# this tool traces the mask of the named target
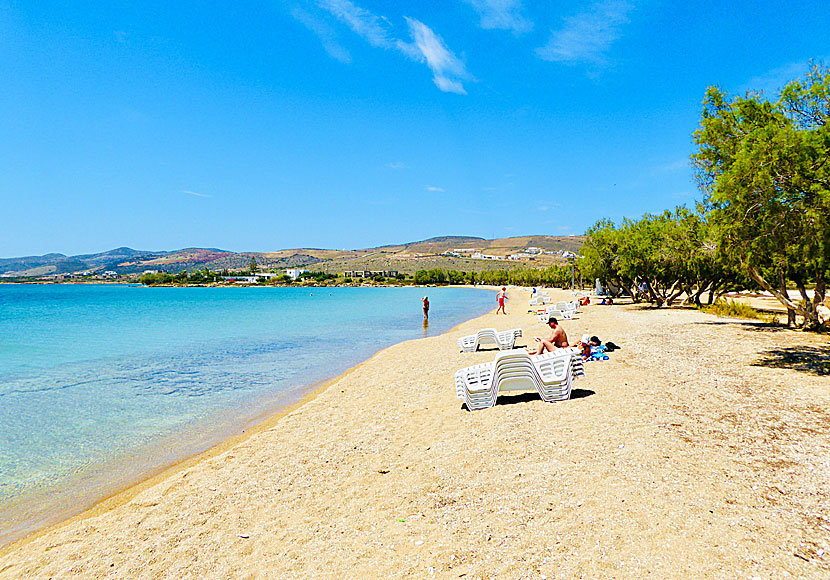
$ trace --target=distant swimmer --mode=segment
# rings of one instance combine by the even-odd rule
[[[497,309],[496,314],[500,312],[506,315],[505,307],[505,303],[507,299],[506,292],[506,287],[502,287],[501,291],[497,295],[497,300],[499,305]]]
[[[427,296],[426,296],[422,298],[423,308],[424,322],[428,321],[429,309],[430,306],[429,301]]]

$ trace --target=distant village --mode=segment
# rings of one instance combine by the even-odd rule
[[[483,254],[479,249],[471,249],[461,248],[446,250],[442,255],[451,257],[481,260],[493,260],[497,261],[508,260],[535,260],[537,256],[544,255],[549,255],[560,256],[566,259],[571,259],[577,257],[575,253],[565,250],[551,251],[536,247],[528,247],[520,252],[504,256]]]

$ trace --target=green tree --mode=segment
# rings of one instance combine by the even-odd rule
[[[720,89],[711,88],[707,91],[700,128],[694,135],[700,150],[693,158],[699,182],[707,198],[713,222],[717,225],[719,240],[752,279],[788,308],[788,323],[794,323],[796,313],[802,316],[805,326],[819,326],[816,307],[825,297],[830,255],[830,164],[830,69],[815,66],[804,78],[787,84],[777,102],[772,103],[755,94],[732,98]],[[802,301],[793,300],[787,289],[787,281],[795,282]],[[816,284],[812,301],[807,292],[807,283]]]

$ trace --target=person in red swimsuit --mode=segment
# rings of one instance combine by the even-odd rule
[[[500,312],[506,315],[505,306],[505,301],[507,300],[506,293],[506,287],[502,287],[501,291],[497,294],[497,298],[499,306],[497,309],[496,314]]]

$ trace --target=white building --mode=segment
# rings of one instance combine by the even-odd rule
[[[291,280],[297,280],[303,273],[307,273],[308,271],[309,270],[299,269],[286,269],[285,271],[285,275],[287,275],[293,279]]]

